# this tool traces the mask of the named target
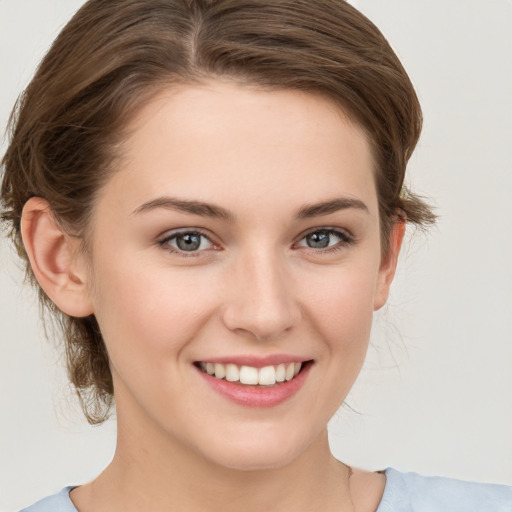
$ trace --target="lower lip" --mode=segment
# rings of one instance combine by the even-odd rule
[[[206,383],[215,391],[224,397],[240,405],[257,408],[274,407],[286,401],[296,394],[303,385],[313,362],[308,362],[293,380],[283,382],[271,387],[262,387],[243,385],[238,382],[230,382],[223,379],[219,379],[204,372],[197,367],[197,370]]]

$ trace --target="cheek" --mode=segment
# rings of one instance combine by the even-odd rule
[[[346,398],[356,379],[364,362],[368,346],[373,316],[373,301],[375,289],[375,265],[353,264],[333,270],[315,282],[319,285],[310,288],[307,301],[310,306],[309,318],[314,338],[320,339],[318,360],[319,370],[317,377],[321,381],[318,385],[329,392],[317,394],[310,408],[312,416],[318,418],[317,425],[322,426],[332,417]]]
[[[136,261],[118,261],[115,266],[98,264],[95,270],[96,283],[94,299],[95,312],[110,355],[113,359],[120,346],[124,354],[129,350],[141,353],[144,358],[156,359],[164,355],[177,354],[183,347],[198,331],[214,307],[212,299],[204,289],[199,290],[194,282],[189,279],[190,274],[166,268],[155,268]]]
[[[373,315],[373,306],[376,284],[376,276],[375,265],[367,265],[363,262],[359,265],[352,265],[345,267],[341,267],[328,274],[315,286],[310,287],[307,300],[312,309],[311,315],[314,319],[317,329],[324,333],[324,338],[329,339],[336,349],[343,348],[349,350],[366,343],[369,337]]]

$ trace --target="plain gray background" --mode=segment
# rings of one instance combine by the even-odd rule
[[[398,53],[417,88],[425,115],[424,135],[410,166],[409,184],[418,192],[435,199],[440,220],[438,226],[426,237],[420,234],[412,235],[406,245],[388,308],[377,315],[368,361],[348,401],[331,423],[331,439],[334,453],[345,462],[375,470],[393,466],[401,470],[512,484],[512,155],[512,2],[508,0],[360,0],[352,2],[380,27]],[[11,512],[67,485],[83,483],[97,474],[112,457],[115,439],[114,421],[95,429],[86,424],[67,385],[58,350],[45,339],[34,294],[23,283],[13,252],[5,241],[0,241],[0,511]],[[3,130],[15,98],[27,84],[37,64],[61,27],[83,2],[79,0],[0,0],[0,124]]]

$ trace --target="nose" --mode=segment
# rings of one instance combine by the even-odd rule
[[[223,311],[223,321],[227,328],[238,333],[246,333],[259,340],[275,340],[291,329],[300,321],[300,308],[294,291],[296,287],[283,259],[269,251],[258,251],[258,253],[239,259],[230,272],[226,291],[227,295]]]

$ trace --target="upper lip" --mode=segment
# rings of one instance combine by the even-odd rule
[[[263,367],[289,363],[294,363],[298,362],[303,363],[312,359],[296,355],[276,354],[275,355],[259,356],[249,355],[245,355],[207,358],[196,361],[197,362],[228,364],[234,364],[240,366],[249,366],[257,368],[263,368]]]

